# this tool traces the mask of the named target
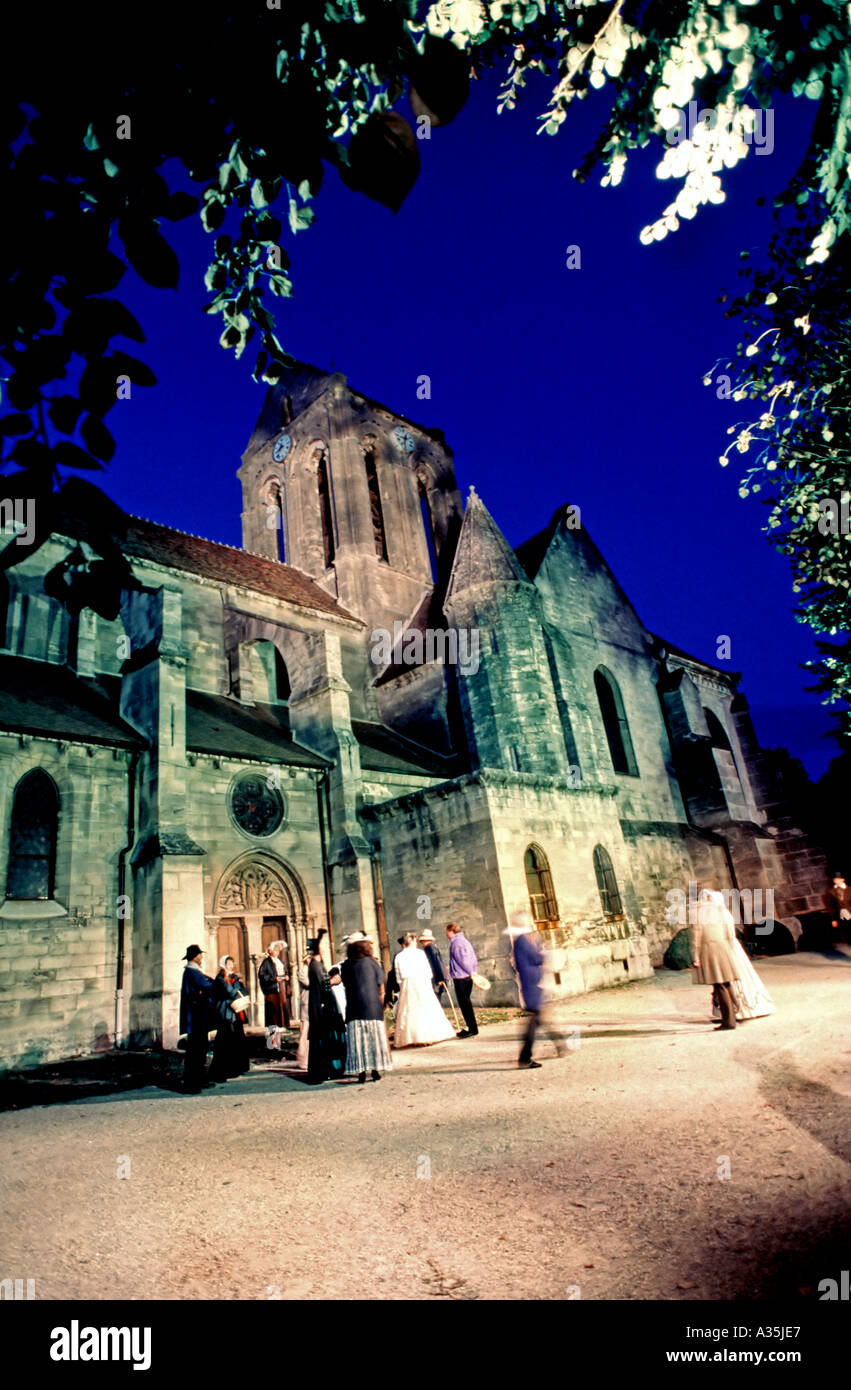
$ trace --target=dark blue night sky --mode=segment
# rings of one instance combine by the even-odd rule
[[[717,294],[736,290],[742,248],[758,256],[771,234],[771,199],[784,187],[805,151],[814,105],[790,99],[776,109],[773,155],[749,158],[724,177],[726,204],[706,208],[662,243],[643,248],[637,234],[672,200],[676,188],[653,177],[660,147],[631,158],[623,184],[614,190],[571,178],[606,109],[598,99],[575,106],[557,138],[535,134],[547,87],[531,88],[517,111],[496,116],[496,80],[478,82],[462,115],[419,145],[423,165],[419,181],[398,215],[348,191],[329,170],[313,226],[289,242],[295,298],[280,302],[278,334],[288,350],[305,361],[342,370],[356,388],[420,422],[442,428],[453,450],[462,493],[473,483],[514,546],[542,527],[558,505],[571,500],[647,626],[697,656],[715,662],[718,634],[730,634],[732,669],[741,671],[761,741],[786,745],[818,776],[836,751],[828,713],[804,687],[810,679],[799,665],[814,653],[810,631],[795,621],[788,564],[767,545],[760,501],[738,499],[739,454],[725,471],[717,463],[742,408],[702,385],[703,373],[736,345],[741,322],[724,318]],[[165,229],[182,256],[180,292],[152,291],[128,272],[121,293],[149,336],[139,354],[156,370],[160,384],[116,405],[108,417],[119,446],[104,485],[131,512],[227,543],[240,544],[240,493],[235,473],[262,403],[263,389],[251,381],[252,347],[239,363],[217,346],[221,320],[201,314],[210,241],[194,220]],[[431,377],[432,399],[417,400],[417,377]],[[567,246],[581,249],[581,270],[566,269]]]

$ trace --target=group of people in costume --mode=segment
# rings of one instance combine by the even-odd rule
[[[301,991],[299,1043],[295,1066],[314,1084],[350,1076],[362,1084],[392,1069],[384,1010],[395,1007],[395,1049],[476,1037],[478,1026],[471,999],[474,983],[482,984],[474,949],[457,924],[448,924],[449,974],[431,931],[404,933],[388,975],[375,957],[372,942],[360,931],[344,939],[346,951],[344,962],[327,969],[319,952],[324,930],[309,945],[296,977]],[[212,979],[203,971],[201,947],[188,947],[181,997],[181,1032],[187,1034],[183,1088],[191,1093],[249,1070],[245,1025],[248,997],[230,956],[221,957],[218,974]],[[703,889],[689,931],[695,983],[711,985],[714,1014],[721,1030],[733,1030],[738,1022],[775,1013],[775,1006],[737,937],[734,920],[719,891]],[[568,1054],[564,1039],[553,1025],[545,982],[548,954],[528,911],[514,914],[508,929],[521,998],[528,1015],[517,1065],[526,1069],[541,1066],[532,1056],[538,1030],[548,1033],[559,1057]],[[285,942],[272,942],[257,975],[264,996],[267,1033],[277,1047],[283,1031],[290,1026],[292,981],[283,959]],[[449,984],[453,983],[465,1026],[457,1032],[444,1011],[442,995],[452,1008]],[[208,1031],[217,1030],[209,1076],[205,1076]]]
[[[249,1054],[245,1031],[248,997],[236,971],[233,958],[227,955],[221,957],[217,975],[212,979],[203,969],[204,952],[198,944],[187,947],[180,1005],[180,1032],[186,1036],[184,1067],[184,1091],[194,1093],[249,1071]],[[206,1073],[208,1035],[214,1029],[215,1037],[210,1072]]]

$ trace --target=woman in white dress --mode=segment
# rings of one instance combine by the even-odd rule
[[[418,948],[416,933],[406,933],[402,950],[395,956],[394,967],[399,988],[399,994],[395,1008],[395,1048],[431,1044],[455,1038],[455,1032],[434,992],[431,966],[425,952]]]
[[[738,1021],[768,1016],[776,1012],[776,1007],[733,929],[734,943],[730,946],[737,969],[736,977],[730,982]],[[724,915],[734,928],[732,915],[726,907],[721,892],[705,889],[701,894],[701,899],[713,903]],[[713,1010],[713,1018],[721,1017],[717,1005]]]

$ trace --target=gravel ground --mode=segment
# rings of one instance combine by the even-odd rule
[[[476,1039],[394,1054],[394,1071],[378,1084],[332,1083],[313,1089],[272,1066],[193,1098],[154,1088],[2,1115],[3,1276],[34,1278],[39,1299],[704,1299],[816,1298],[821,1278],[838,1278],[851,1249],[851,954],[786,957],[757,964],[779,1010],[721,1037],[708,1022],[709,989],[692,987],[689,974],[657,973],[655,979],[575,999],[559,1011],[572,1048],[561,1061],[548,1041],[539,1042],[540,1071],[516,1070],[517,1023],[491,1025]]]

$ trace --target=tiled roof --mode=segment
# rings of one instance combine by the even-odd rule
[[[145,746],[142,738],[120,718],[116,704],[107,689],[95,682],[81,679],[66,667],[4,654],[0,659],[0,728],[33,735],[45,735],[56,739],[130,748]]]
[[[247,706],[226,696],[191,690],[186,690],[187,750],[235,758],[248,758],[288,765],[322,768],[329,764],[323,757],[293,740],[290,730],[280,717],[285,711],[281,707],[262,704]]]
[[[228,584],[241,585],[304,607],[351,621],[358,621],[312,580],[296,568],[235,547],[196,536],[141,518],[130,516],[126,538],[117,538],[117,543],[129,559],[144,559]],[[66,513],[60,516],[56,528],[59,533],[86,540],[86,520]]]

